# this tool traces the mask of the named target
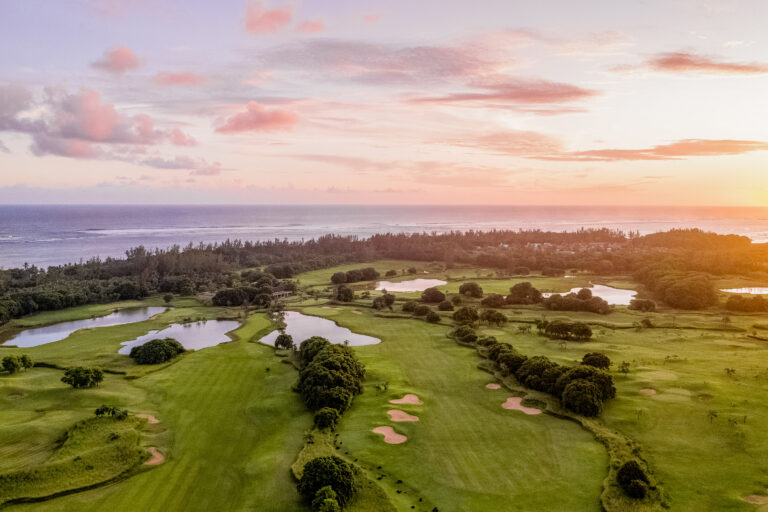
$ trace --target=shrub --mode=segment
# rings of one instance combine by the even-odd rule
[[[462,298],[458,295],[456,295],[451,298],[451,303],[455,306],[460,306],[462,303]]]
[[[184,348],[177,340],[170,338],[152,340],[142,345],[136,346],[131,349],[129,356],[138,364],[160,364],[171,360],[179,354],[185,352]]]
[[[424,316],[431,312],[431,309],[427,306],[423,304],[417,304],[413,310],[413,314],[416,316]]]
[[[170,294],[165,294],[163,297],[163,299],[166,304],[168,304],[172,301],[174,297],[173,295],[169,293]]]
[[[602,405],[602,401],[600,391],[597,385],[585,379],[575,379],[567,384],[562,395],[562,402],[564,407],[574,412],[585,416],[592,417],[599,415]]]
[[[458,340],[464,343],[472,344],[477,341],[478,337],[474,329],[467,325],[462,325],[453,331],[453,336]]]
[[[467,324],[475,322],[480,318],[476,309],[471,307],[463,307],[454,312],[453,317],[452,315],[453,320],[461,324]]]
[[[498,294],[491,294],[482,299],[481,304],[486,307],[493,308],[501,308],[506,304],[505,299],[502,295]]]
[[[435,312],[430,310],[427,314],[425,318],[427,322],[434,323],[439,323],[441,319],[439,314]]]
[[[494,325],[501,326],[507,322],[507,317],[502,313],[492,309],[482,311],[480,316],[480,320],[486,322],[490,325]]]
[[[628,309],[632,310],[636,310],[644,312],[652,312],[656,310],[656,304],[653,300],[645,299],[632,299],[629,304]]]
[[[416,301],[410,300],[412,301],[407,301],[402,307],[402,311],[404,312],[413,313],[415,309],[415,308],[420,304]]]
[[[63,383],[71,385],[73,388],[78,389],[91,388],[97,386],[103,379],[103,373],[100,369],[81,367],[67,368],[61,380]]]
[[[333,430],[341,419],[341,415],[338,410],[330,407],[323,407],[316,412],[314,416],[314,423],[317,428],[322,429],[329,428]]]
[[[586,365],[601,369],[606,369],[606,370],[610,367],[611,363],[610,359],[605,355],[601,353],[597,352],[588,353],[583,356],[581,363],[582,365]]]
[[[302,476],[297,485],[299,493],[308,501],[314,499],[320,489],[328,486],[335,492],[338,503],[342,506],[349,502],[356,491],[354,470],[351,464],[336,456],[325,456],[310,460],[304,467]]]
[[[633,460],[629,460],[622,465],[617,473],[617,482],[627,495],[638,500],[644,498],[647,493],[649,481],[647,476],[637,461]]]
[[[118,409],[117,407],[105,405],[102,405],[94,411],[95,415],[98,417],[104,416],[108,416],[116,420],[124,420],[128,417],[128,413],[127,409]]]
[[[495,336],[483,336],[477,339],[477,344],[481,346],[489,346],[498,343],[498,342]]]
[[[278,335],[276,339],[274,344],[275,348],[289,350],[293,348],[294,344],[292,336],[283,332]]]
[[[421,298],[423,302],[434,303],[439,303],[445,300],[446,297],[444,293],[439,290],[435,287],[432,287],[427,289],[422,293]]]
[[[397,271],[395,270],[388,270],[385,274],[386,277],[392,277],[397,276]]]
[[[335,299],[341,302],[352,302],[354,299],[354,294],[353,290],[346,286],[342,284],[337,287],[335,295]]]
[[[453,311],[454,307],[452,303],[446,300],[443,301],[438,304],[438,310],[443,311]]]
[[[459,293],[462,295],[467,295],[474,298],[483,298],[483,291],[481,287],[477,283],[473,282],[468,282],[462,284],[459,289]]]

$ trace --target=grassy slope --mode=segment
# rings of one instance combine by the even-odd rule
[[[9,449],[3,442],[3,454],[15,460],[16,467],[28,464],[29,447],[20,425],[39,414],[32,411],[41,406],[51,409],[41,421],[41,458],[58,433],[103,402],[128,405],[132,412],[149,412],[158,417],[166,430],[151,441],[153,445],[162,446],[168,458],[164,464],[118,484],[56,499],[43,504],[14,506],[13,510],[93,511],[178,510],[298,510],[301,505],[288,469],[302,445],[302,434],[311,424],[311,417],[297,396],[290,389],[296,378],[295,369],[274,359],[272,349],[256,344],[239,341],[192,353],[165,369],[135,380],[111,376],[97,390],[75,391],[53,381],[35,387],[41,390],[15,401],[18,412],[12,421],[5,415],[0,416],[0,432],[17,432],[19,436]],[[254,332],[269,326],[264,316],[250,317],[248,328]],[[59,371],[35,368],[28,374],[31,379],[44,373],[56,376]],[[0,392],[7,396],[7,384],[18,377],[0,378]]]
[[[464,510],[599,510],[598,497],[607,462],[603,449],[574,424],[546,416],[530,417],[500,408],[507,395],[503,392],[484,389],[490,377],[476,368],[478,359],[472,352],[457,346],[445,337],[446,327],[409,320],[390,320],[338,310],[307,308],[305,312],[334,319],[357,332],[378,336],[384,340],[382,344],[357,348],[356,352],[368,368],[366,391],[345,416],[339,430],[344,448],[374,475],[387,474],[380,482],[400,509],[430,510],[436,505],[441,511]],[[387,445],[370,429],[381,425],[390,425],[410,438],[404,445]],[[391,423],[386,413],[390,408],[400,408],[421,418],[417,423]],[[426,404],[421,406],[393,406],[387,401],[409,392],[417,393]],[[388,392],[376,390],[376,384],[389,382]]]

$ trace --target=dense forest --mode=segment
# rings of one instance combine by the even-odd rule
[[[223,243],[150,250],[140,246],[127,251],[124,258],[91,259],[84,262],[42,268],[28,266],[0,271],[0,323],[35,311],[52,310],[91,303],[140,298],[153,293],[173,293],[185,295],[231,287],[238,270],[259,267],[276,279],[288,279],[301,272],[348,263],[361,263],[383,258],[442,262],[447,265],[470,264],[507,273],[525,273],[536,270],[556,276],[567,269],[590,271],[600,274],[629,273],[653,291],[657,299],[674,306],[695,309],[712,304],[715,299],[709,280],[711,275],[744,274],[767,270],[768,249],[742,236],[707,233],[699,230],[675,230],[643,236],[605,229],[584,229],[575,232],[517,231],[479,231],[408,234],[380,234],[365,238],[329,235],[306,241],[279,240],[256,242],[228,240]]]

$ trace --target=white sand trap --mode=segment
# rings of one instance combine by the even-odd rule
[[[754,494],[741,498],[746,502],[750,504],[757,505],[763,505],[768,504],[768,496]],[[768,493],[768,488],[767,491]]]
[[[158,465],[164,462],[165,459],[162,453],[159,452],[156,447],[149,447],[146,449],[150,452],[151,456],[143,465]]]
[[[353,310],[352,313],[359,315],[362,315],[363,313],[357,310]]]
[[[414,394],[406,394],[403,398],[390,400],[389,403],[396,404],[402,404],[421,405],[424,403],[419,400],[418,396]]]
[[[137,417],[147,419],[149,424],[156,424],[160,422],[157,418],[150,414],[138,414]]]
[[[509,397],[506,402],[502,404],[503,408],[511,410],[517,410],[522,412],[527,415],[534,415],[541,414],[542,411],[539,409],[526,407],[521,405],[522,399],[521,397]]]
[[[394,409],[396,410],[390,410],[386,412],[390,416],[390,420],[396,422],[415,422],[420,420],[417,416],[411,415],[403,411]]]
[[[501,388],[501,387],[499,384],[495,383],[489,383],[484,386],[488,389],[495,390],[497,390]]]
[[[654,395],[658,392],[654,389],[649,388],[645,388],[640,390],[640,393],[647,395]]]
[[[380,426],[373,429],[372,432],[383,435],[384,437],[384,442],[388,444],[402,444],[407,440],[407,436],[399,434],[394,431],[392,427],[386,426]]]

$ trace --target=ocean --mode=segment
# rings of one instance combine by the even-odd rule
[[[141,245],[151,248],[223,241],[227,239],[258,240],[286,239],[305,240],[327,234],[367,236],[388,232],[443,232],[452,230],[533,229],[560,231],[605,227],[644,234],[675,228],[698,228],[719,233],[733,233],[745,235],[760,243],[768,241],[768,208],[622,207],[554,206],[309,206],[293,205],[271,206],[108,206],[2,205],[0,209],[0,268],[20,267],[25,263],[44,267],[99,257],[121,257],[127,249]]]

